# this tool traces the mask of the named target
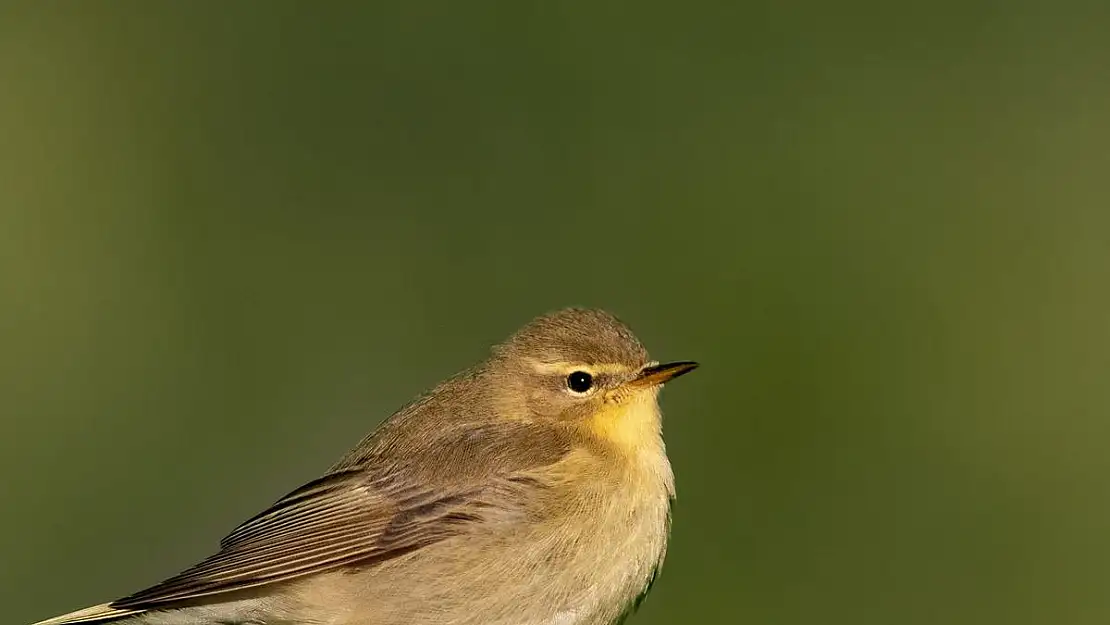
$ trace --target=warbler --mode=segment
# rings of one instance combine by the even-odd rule
[[[539,316],[492,350],[487,360],[445,381],[391,416],[321,477],[290,493],[222,539],[218,553],[168,580],[124,598],[47,620],[36,625],[114,622],[123,625],[613,625],[629,614],[648,591],[662,565],[668,540],[674,480],[662,437],[658,392],[664,383],[698,366],[689,360],[658,365],[624,323],[602,310],[574,308]]]

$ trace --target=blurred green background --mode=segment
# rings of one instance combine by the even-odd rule
[[[634,624],[1103,624],[1110,615],[1110,99],[1110,5],[1104,2],[472,3],[432,1],[401,3],[6,3],[0,10],[0,584],[6,623],[20,624],[129,593],[195,562],[237,523],[324,469],[368,429],[427,386],[483,357],[489,346],[538,313],[571,304],[603,306],[625,318],[659,359],[697,358],[704,368],[664,393],[668,442],[679,488],[673,541],[664,574]]]

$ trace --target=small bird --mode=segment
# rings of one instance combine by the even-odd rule
[[[290,493],[222,539],[218,553],[170,579],[124,598],[43,621],[35,625],[113,623],[123,625],[614,625],[636,609],[664,562],[675,483],[662,438],[657,393],[664,383],[697,367],[692,361],[657,364],[625,324],[602,310],[571,308],[538,317],[493,349],[489,359],[454,376],[394,414],[321,477]]]

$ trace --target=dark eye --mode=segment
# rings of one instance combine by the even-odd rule
[[[593,385],[593,378],[589,373],[582,371],[575,371],[567,376],[566,383],[568,388],[575,393],[584,393],[590,390]]]

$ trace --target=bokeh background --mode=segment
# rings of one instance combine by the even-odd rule
[[[6,2],[0,13],[0,582],[5,622],[17,625],[134,591],[203,558],[234,525],[325,468],[371,427],[425,387],[484,356],[489,346],[538,313],[570,304],[604,306],[629,321],[658,359],[700,359],[704,367],[664,393],[668,442],[679,486],[672,546],[664,574],[633,624],[1103,624],[1110,618],[1110,124],[1110,4],[1101,2],[471,3],[432,1],[351,4],[294,2]]]

